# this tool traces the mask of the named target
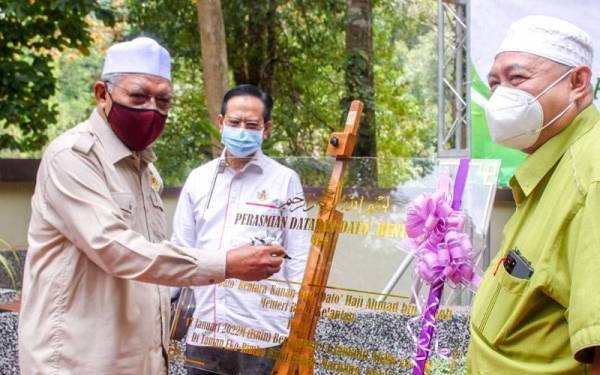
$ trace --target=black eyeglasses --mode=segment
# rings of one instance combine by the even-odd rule
[[[129,99],[129,103],[133,106],[142,106],[149,102],[154,98],[155,104],[157,108],[160,112],[164,113],[168,112],[171,106],[171,97],[161,95],[157,96],[148,94],[145,90],[139,89],[129,90],[123,87],[106,81],[107,89],[109,85],[119,88]]]
[[[229,126],[235,128],[243,128],[251,130],[259,130],[263,129],[263,125],[261,121],[257,120],[243,120],[235,118],[226,118],[224,122],[226,126]]]

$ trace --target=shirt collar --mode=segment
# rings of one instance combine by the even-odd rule
[[[100,142],[103,146],[111,162],[115,164],[125,158],[134,155],[134,154],[115,134],[108,123],[99,113],[97,107],[92,113],[88,121],[89,121],[92,132],[96,135]],[[148,148],[138,153],[137,154],[147,163],[151,163],[157,160],[155,153],[149,146]]]
[[[537,150],[532,154],[528,156],[516,171],[510,182],[516,202],[518,203],[530,195],[544,177],[557,163],[572,144],[591,129],[596,123],[600,121],[600,114],[593,103],[585,109],[573,120],[571,124],[545,143]]]
[[[238,173],[244,173],[254,171],[258,174],[262,174],[266,166],[267,161],[268,157],[263,153],[261,149],[259,149],[244,166]],[[221,158],[225,158],[226,154],[225,153],[225,148],[221,153]]]

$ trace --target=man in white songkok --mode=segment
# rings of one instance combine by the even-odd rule
[[[28,235],[29,247],[25,266],[19,330],[19,359],[21,374],[113,374],[126,375],[167,374],[167,357],[170,304],[169,288],[157,284],[173,286],[195,286],[219,283],[227,278],[261,280],[279,271],[285,250],[278,246],[243,246],[227,251],[200,251],[166,241],[166,218],[160,195],[162,185],[160,177],[152,164],[156,158],[150,146],[162,132],[171,105],[170,58],[167,50],[151,39],[141,37],[128,42],[116,44],[107,51],[101,79],[93,85],[97,105],[89,119],[58,137],[48,147],[41,161],[32,202],[32,213]]]
[[[505,227],[501,247],[482,280],[473,304],[470,324],[471,338],[468,356],[468,373],[475,374],[569,374],[600,373],[600,296],[595,291],[600,283],[600,149],[600,114],[592,102],[591,67],[593,52],[589,35],[574,25],[556,18],[531,15],[512,24],[495,58],[488,80],[492,95],[485,111],[492,138],[496,143],[524,151],[529,155],[509,182],[518,208]]]

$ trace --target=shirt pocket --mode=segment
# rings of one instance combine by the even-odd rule
[[[151,230],[157,241],[163,241],[166,237],[166,227],[167,225],[165,211],[162,200],[156,192],[152,191],[150,194],[150,198],[152,207],[152,212],[150,216],[149,221],[151,226],[150,230]]]
[[[511,328],[515,310],[521,301],[524,293],[529,283],[530,279],[520,279],[512,276],[506,272],[501,265],[498,272],[487,281],[477,293],[477,301],[473,306],[472,316],[473,326],[490,344],[495,345],[502,342]]]
[[[112,192],[111,194],[112,198],[116,204],[120,209],[120,213],[124,221],[131,227],[133,226],[132,220],[134,216],[135,210],[135,201],[134,197],[131,193],[123,192]]]

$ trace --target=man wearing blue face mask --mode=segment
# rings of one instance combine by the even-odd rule
[[[272,127],[271,116],[273,101],[271,97],[253,85],[240,85],[228,91],[224,97],[220,114],[217,119],[225,148],[221,157],[199,167],[190,174],[182,190],[174,218],[172,242],[179,244],[211,245],[220,251],[226,251],[236,244],[263,243],[278,243],[285,247],[287,255],[280,271],[267,280],[255,283],[230,282],[208,287],[192,288],[196,306],[186,339],[186,355],[197,368],[188,368],[188,374],[270,374],[278,348],[289,332],[288,325],[303,274],[309,247],[309,231],[292,230],[292,221],[306,218],[303,190],[298,175],[262,153],[261,144],[269,135]],[[256,351],[252,354],[241,352],[248,349]]]
[[[592,102],[591,67],[593,52],[589,35],[574,25],[553,17],[531,16],[517,21],[512,25],[495,58],[488,80],[492,93],[486,111],[491,136],[496,143],[525,151],[530,154],[509,182],[518,208],[504,228],[502,245],[482,280],[473,304],[470,324],[471,338],[468,356],[469,374],[569,374],[600,373],[600,296],[595,292],[600,282],[600,149],[600,114]]]

